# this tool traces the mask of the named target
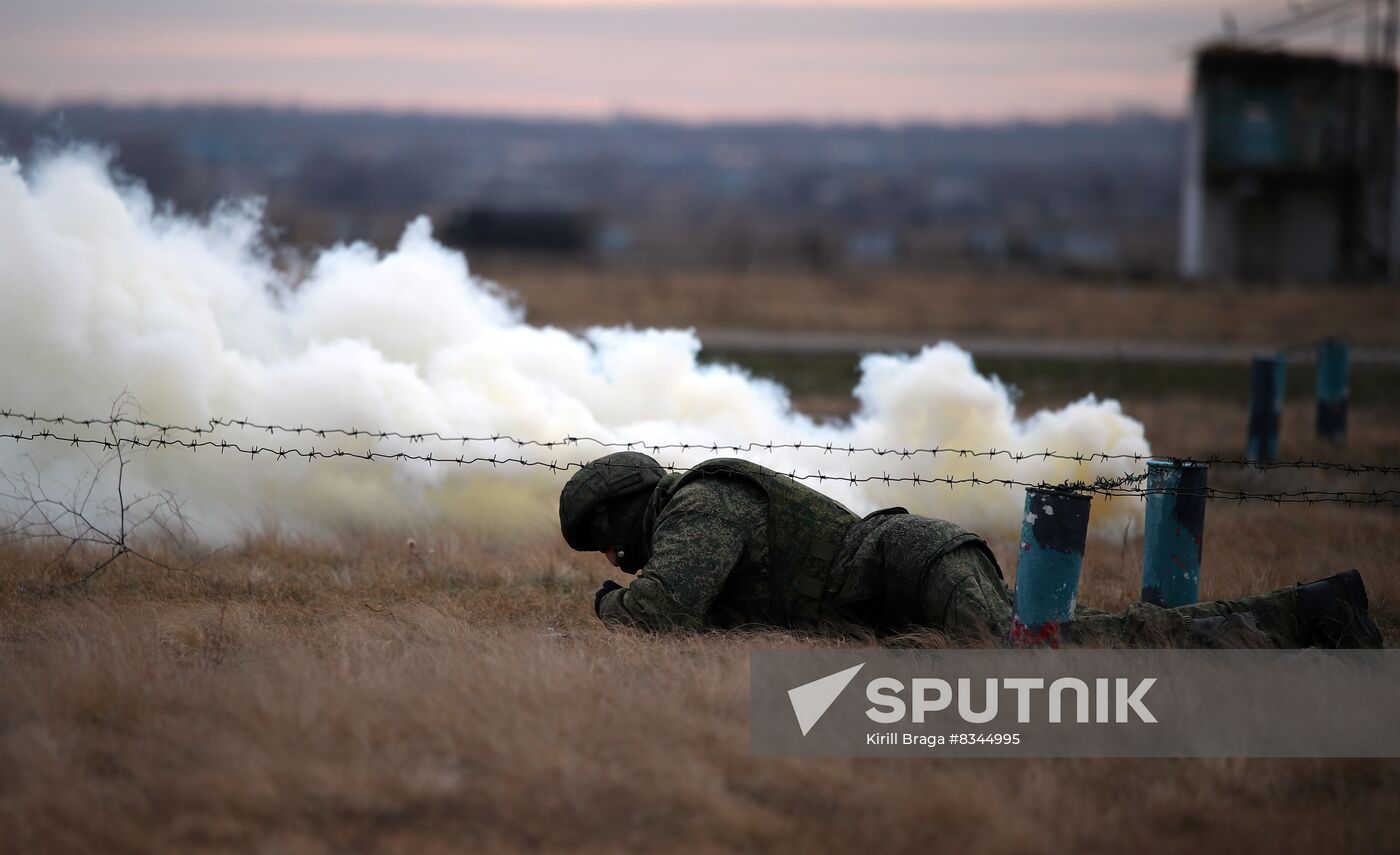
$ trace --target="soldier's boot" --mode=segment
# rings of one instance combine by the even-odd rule
[[[1383,642],[1378,627],[1370,619],[1368,613],[1368,600],[1364,584],[1358,570],[1352,569],[1306,585],[1298,585],[1299,616],[1305,632],[1309,635],[1312,646],[1323,648],[1382,648]]]

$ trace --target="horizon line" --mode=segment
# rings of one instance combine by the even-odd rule
[[[187,98],[75,96],[52,99],[27,98],[0,91],[0,107],[48,114],[66,109],[107,109],[117,111],[239,110],[328,116],[341,115],[366,115],[434,120],[465,120],[552,124],[645,124],[689,127],[760,126],[879,127],[883,128],[910,127],[979,128],[1025,125],[1047,126],[1080,123],[1106,123],[1131,118],[1182,121],[1186,110],[1170,111],[1145,103],[1086,109],[1057,115],[1011,114],[998,118],[964,118],[908,115],[904,117],[854,116],[823,117],[798,114],[759,116],[740,114],[699,117],[626,107],[606,111],[534,110],[506,111],[486,108],[454,110],[449,108],[382,105],[316,104],[307,102],[229,98]]]

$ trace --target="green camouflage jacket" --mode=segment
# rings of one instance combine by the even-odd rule
[[[650,559],[629,587],[612,591],[602,601],[599,612],[604,621],[655,629],[741,626],[747,624],[777,624],[770,608],[768,573],[767,500],[760,487],[738,480],[701,478],[684,485],[656,512]],[[656,488],[659,496],[670,490],[681,476],[670,475]]]

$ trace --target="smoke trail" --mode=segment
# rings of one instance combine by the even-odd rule
[[[22,169],[16,161],[0,165],[0,408],[101,416],[125,389],[155,421],[189,424],[224,416],[286,424],[550,439],[571,435],[655,442],[735,443],[779,439],[895,448],[928,446],[1131,453],[1148,451],[1141,424],[1123,414],[1116,402],[1090,399],[1018,420],[1006,387],[977,373],[968,354],[945,342],[913,356],[870,355],[862,361],[858,412],[845,424],[819,424],[793,410],[785,390],[732,367],[698,364],[699,343],[692,331],[598,328],[581,335],[528,325],[507,292],[470,275],[464,257],[434,242],[426,218],[410,223],[396,249],[383,255],[364,245],[337,246],[322,252],[299,282],[278,271],[262,241],[262,210],[253,203],[223,205],[202,222],[161,209],[142,188],[113,180],[104,157],[92,150],[69,150]],[[366,526],[402,530],[427,522],[498,531],[552,525],[562,476],[532,469],[325,461],[305,464],[159,449],[139,456],[129,468],[130,490],[173,490],[213,541],[267,528],[320,535]],[[1122,473],[1123,465],[993,460],[853,458],[848,462],[813,450],[752,453],[751,458],[784,471],[995,478],[1054,482]],[[826,490],[859,511],[896,504],[961,522],[991,536],[1014,532],[1024,494],[1009,489],[834,484]],[[77,478],[92,464],[75,450],[51,443],[0,446],[0,472],[38,466],[52,479]],[[1142,514],[1138,501],[1098,502],[1095,526],[1117,534]],[[366,440],[282,439],[306,447],[368,447]],[[539,453],[561,463],[596,455],[587,446]],[[663,452],[663,463],[688,466],[711,454]]]

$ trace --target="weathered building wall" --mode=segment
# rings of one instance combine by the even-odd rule
[[[1268,280],[1378,279],[1388,276],[1394,251],[1391,235],[1395,148],[1396,74],[1393,66],[1349,62],[1330,57],[1256,51],[1233,47],[1210,47],[1197,53],[1182,199],[1181,273],[1187,277]]]

